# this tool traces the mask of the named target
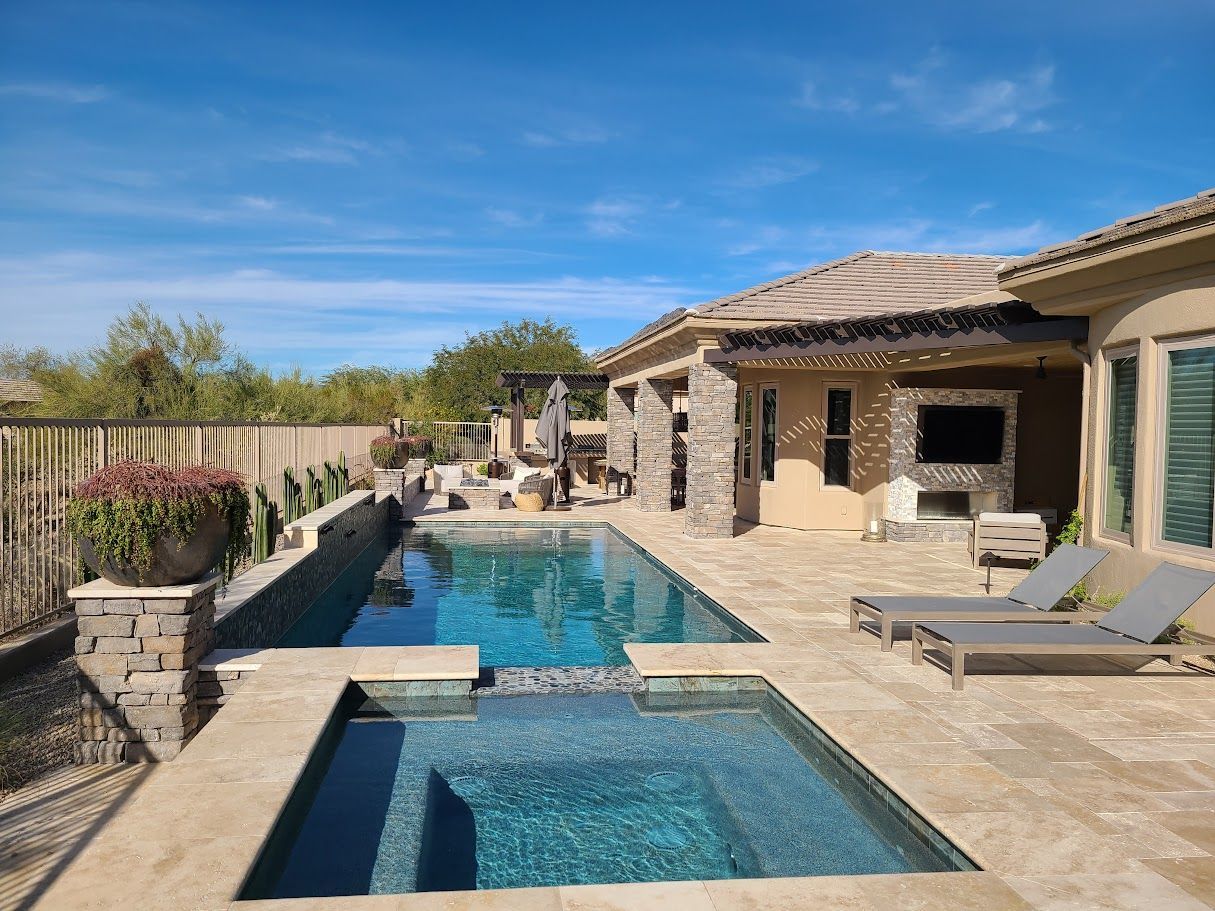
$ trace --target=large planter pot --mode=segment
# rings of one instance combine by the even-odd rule
[[[128,563],[110,558],[100,560],[92,542],[86,537],[79,537],[77,541],[81,555],[87,565],[97,574],[116,585],[132,587],[159,587],[185,584],[197,581],[219,565],[227,548],[230,526],[229,519],[217,506],[209,505],[199,520],[194,534],[184,541],[167,534],[157,539],[150,567],[143,570]]]
[[[373,453],[372,460],[375,467],[382,469],[401,469],[405,467],[409,457],[409,444],[403,441],[399,441],[392,457],[389,458],[379,457]]]

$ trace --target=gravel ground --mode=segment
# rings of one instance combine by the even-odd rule
[[[77,694],[74,657],[69,649],[52,655],[13,678],[0,682],[0,799],[23,784],[71,761],[73,743],[75,738],[75,709]]]

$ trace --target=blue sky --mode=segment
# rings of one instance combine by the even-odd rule
[[[224,320],[233,341],[262,364],[321,371],[344,362],[419,366],[436,346],[509,318],[550,316],[575,325],[586,348],[606,347],[672,306],[690,305],[860,248],[1021,253],[1215,184],[1215,5],[1208,3],[632,3],[111,3],[8,2],[0,13],[0,342],[68,349],[96,341],[109,318],[139,299],[165,314],[198,310]]]

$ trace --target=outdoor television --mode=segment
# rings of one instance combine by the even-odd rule
[[[918,409],[916,461],[920,463],[981,464],[999,464],[1002,458],[1005,415],[1003,408],[986,406],[921,405]]]

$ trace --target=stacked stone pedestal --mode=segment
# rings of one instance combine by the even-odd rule
[[[637,479],[638,483],[637,504],[639,510],[645,512],[669,512],[672,508],[672,410],[673,382],[662,378],[639,381],[636,402],[637,428]]]
[[[423,460],[417,460],[422,466],[417,470],[408,466],[403,469],[374,469],[376,498],[377,502],[386,498],[390,499],[389,520],[399,520],[404,507],[410,503],[423,487],[425,467]],[[413,465],[415,460],[411,460],[409,465]]]
[[[75,601],[79,629],[75,645],[80,691],[79,740],[74,756],[79,764],[170,760],[176,756],[198,729],[198,667],[214,643],[215,592],[218,576],[190,585],[156,588],[124,588],[100,579],[68,592]]]

